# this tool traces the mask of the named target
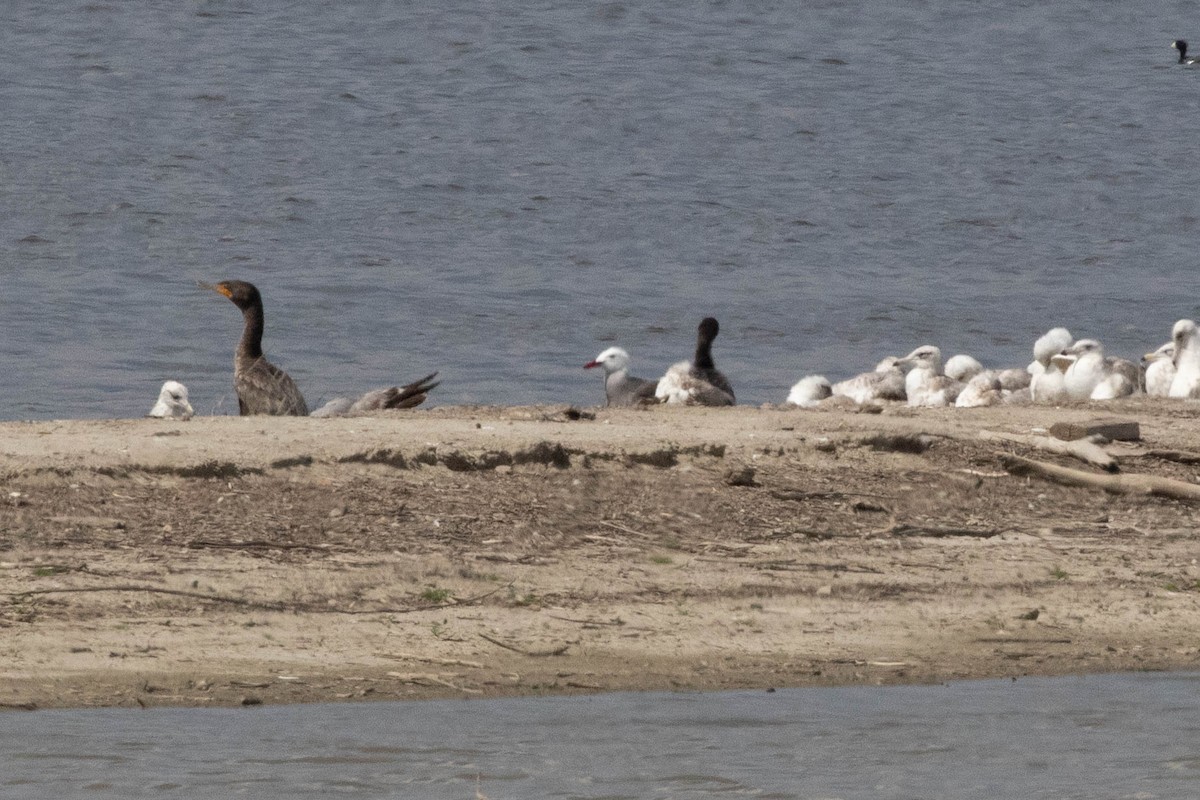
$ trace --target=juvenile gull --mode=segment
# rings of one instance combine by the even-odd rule
[[[942,369],[942,373],[953,380],[965,383],[985,370],[983,365],[972,356],[964,354],[957,354],[948,359]]]
[[[1064,327],[1057,327],[1050,330],[1037,339],[1033,346],[1034,361],[1029,364],[1027,371],[1032,375],[1037,375],[1047,371],[1053,357],[1072,345],[1074,340],[1069,330]]]
[[[925,345],[916,349],[897,363],[899,367],[909,369],[905,381],[905,387],[908,406],[936,407],[953,405],[963,387],[962,383],[946,376],[942,372],[941,350],[935,346]]]
[[[792,386],[786,399],[786,403],[805,408],[812,408],[818,406],[821,400],[832,397],[832,387],[828,379],[820,375],[810,375],[801,379]]]
[[[1174,361],[1175,342],[1171,341],[1164,344],[1154,351],[1144,355],[1145,369],[1144,377],[1146,394],[1155,397],[1168,397],[1176,371]]]
[[[657,384],[655,395],[667,403],[678,404],[718,406],[735,405],[735,396],[728,380],[715,366],[711,352],[712,344],[719,332],[719,325],[716,319],[709,317],[699,323],[695,355],[691,362],[683,361],[672,366]]]
[[[1062,355],[1073,359],[1064,374],[1064,386],[1071,399],[1079,401],[1094,400],[1107,400],[1132,394],[1137,390],[1139,375],[1138,367],[1125,359],[1105,358],[1103,347],[1097,340],[1083,338],[1063,351]]]
[[[177,381],[169,380],[162,385],[157,401],[147,416],[157,418],[170,418],[184,420],[190,420],[195,412],[189,402],[188,390],[186,386]]]
[[[603,367],[605,375],[606,406],[632,406],[648,402],[658,402],[655,397],[656,381],[631,376],[629,373],[630,359],[628,352],[619,347],[611,347],[598,354],[595,359],[584,364],[585,369]]]
[[[1175,398],[1200,398],[1200,344],[1197,340],[1197,325],[1193,320],[1181,319],[1174,325],[1172,333],[1173,338],[1175,375],[1170,386],[1169,396]]]
[[[969,379],[958,395],[954,403],[956,407],[963,408],[982,407],[1000,404],[1004,398],[1004,392],[999,378],[994,371],[989,370],[978,373]]]
[[[846,397],[861,405],[876,403],[882,401],[897,401],[902,402],[906,400],[904,371],[898,366],[899,358],[890,355],[878,363],[874,371],[860,374],[832,385],[832,395],[836,397]]]

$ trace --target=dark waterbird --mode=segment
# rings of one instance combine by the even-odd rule
[[[244,319],[243,333],[235,351],[234,383],[241,415],[307,416],[309,411],[303,396],[290,376],[267,360],[262,349],[264,326],[263,302],[258,288],[246,281],[230,280],[214,284],[200,283],[201,287],[215,291],[231,300],[242,312]],[[406,385],[375,390],[355,400],[339,398],[314,412],[314,416],[336,416],[382,409],[410,408],[418,405],[426,399],[428,392],[438,385],[435,373]]]

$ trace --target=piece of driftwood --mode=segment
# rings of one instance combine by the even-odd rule
[[[1140,457],[1155,458],[1189,465],[1200,464],[1200,453],[1165,449],[1152,449],[1137,454]]]
[[[916,526],[905,524],[896,524],[885,532],[898,537],[921,537],[938,538],[961,537],[991,538],[1003,532],[999,529],[983,529],[944,527]]]
[[[265,610],[304,613],[331,613],[351,615],[380,614],[403,614],[443,608],[450,606],[464,606],[480,601],[508,587],[511,583],[459,601],[453,598],[448,602],[396,608],[370,608],[358,609],[340,608],[318,603],[284,602],[262,601],[238,597],[151,586],[125,584],[109,586],[75,587],[32,589],[14,592],[0,592],[0,596],[21,599],[34,596],[52,594],[108,592],[140,592],[171,595]]]
[[[1138,422],[1133,420],[1110,418],[1104,418],[1081,422],[1059,422],[1052,425],[1049,430],[1051,435],[1061,440],[1074,440],[1083,439],[1098,435],[1112,441],[1135,441],[1140,440],[1140,427]]]
[[[570,646],[569,643],[550,650],[536,651],[530,651],[502,641],[486,634],[480,633],[480,637],[498,646],[529,657],[550,657],[564,655]]]
[[[1117,494],[1142,494],[1169,498],[1190,502],[1200,502],[1200,486],[1172,479],[1150,475],[1131,473],[1116,475],[1104,475],[1091,473],[1011,455],[1003,455],[1002,460],[1005,467],[1011,474],[1040,477],[1063,485],[1098,489]]]
[[[1117,461],[1099,446],[1084,439],[1067,441],[1045,436],[1013,434],[983,430],[979,434],[984,440],[1011,442],[1058,454],[1071,456],[1111,472],[1118,471]]]

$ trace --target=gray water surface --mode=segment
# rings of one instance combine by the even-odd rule
[[[1120,675],[964,682],[936,686],[827,688],[703,694],[615,694],[586,697],[293,706],[233,709],[90,710],[0,714],[0,796],[21,798],[246,797],[474,798],[477,790],[492,800],[515,798],[794,798],[995,800],[999,798],[1188,799],[1200,796],[1200,674]]]
[[[926,341],[998,365],[1027,364],[1032,339],[1055,323],[1104,340],[1110,353],[1135,357],[1165,341],[1175,319],[1200,313],[1192,284],[1200,223],[1195,165],[1200,163],[1200,72],[1175,65],[1172,38],[1200,38],[1191,3],[1073,0],[1051,3],[678,2],[314,2],[159,2],[12,4],[0,29],[0,418],[140,416],[168,377],[188,383],[198,413],[234,412],[230,355],[241,325],[235,308],[193,282],[238,277],[258,282],[267,299],[267,353],[294,375],[310,402],[443,370],[438,403],[601,402],[600,378],[579,367],[613,342],[632,351],[636,373],[655,376],[691,350],[697,320],[711,313],[723,322],[715,354],[744,402],[782,401],[790,384],[809,371],[838,379]]]

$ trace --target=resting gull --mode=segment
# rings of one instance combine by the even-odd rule
[[[906,401],[904,371],[898,366],[899,358],[890,355],[878,363],[874,371],[860,374],[832,385],[831,390],[833,397],[845,397],[860,405],[877,403],[883,401]]]
[[[188,388],[180,382],[169,380],[162,385],[157,401],[147,416],[157,418],[170,418],[188,421],[195,414],[189,402]]]
[[[963,387],[962,383],[946,376],[942,372],[941,350],[934,345],[925,345],[917,348],[897,363],[900,368],[908,368],[905,383],[908,406],[936,407],[953,405]]]
[[[1101,343],[1093,339],[1081,339],[1065,349],[1061,355],[1071,360],[1064,374],[1064,387],[1070,399],[1078,401],[1097,400],[1107,400],[1132,394],[1137,390],[1140,372],[1137,366],[1124,359],[1106,358]]]
[[[821,401],[832,396],[832,387],[828,379],[820,375],[810,375],[801,379],[792,386],[786,399],[786,403],[805,408],[812,408],[818,406]]]
[[[1175,375],[1170,385],[1169,396],[1173,398],[1200,398],[1200,344],[1197,340],[1197,325],[1193,320],[1181,319],[1174,325],[1172,333],[1173,338]]]
[[[1173,379],[1176,372],[1174,360],[1174,341],[1164,344],[1154,351],[1144,355],[1145,370],[1144,374],[1145,390],[1147,395],[1157,397],[1168,397]]]
[[[606,406],[632,406],[648,402],[658,402],[655,397],[656,381],[631,376],[629,372],[630,354],[620,347],[611,347],[598,354],[595,359],[584,364],[585,370],[602,366],[605,376]]]

